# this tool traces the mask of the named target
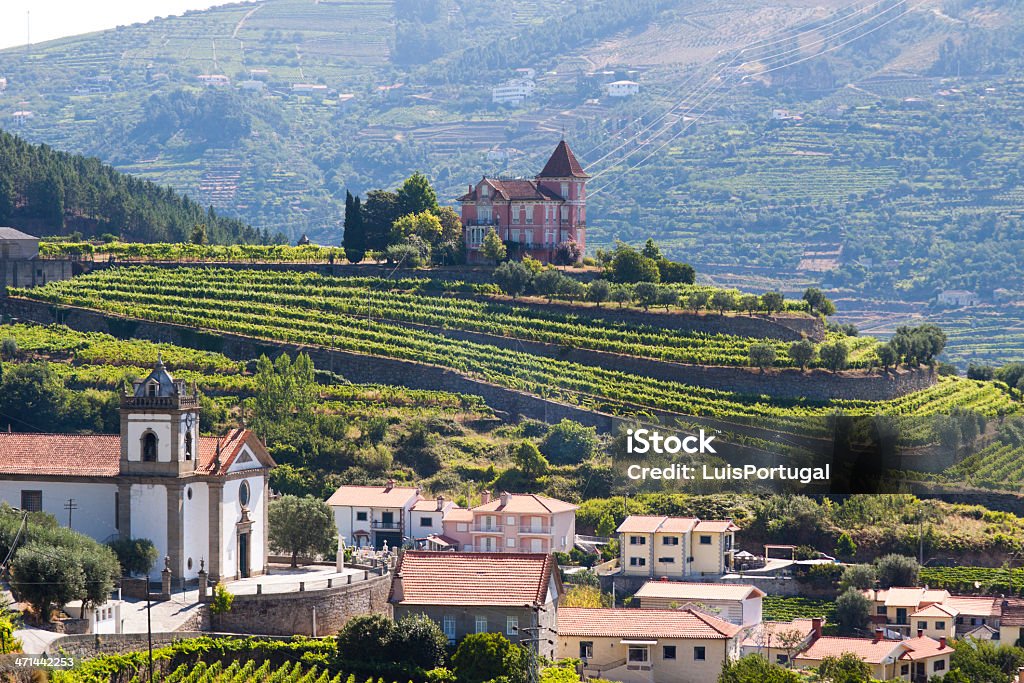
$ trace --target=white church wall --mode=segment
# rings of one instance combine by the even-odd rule
[[[128,417],[127,435],[128,443],[128,459],[134,461],[141,461],[141,441],[143,434],[147,431],[152,431],[157,437],[157,458],[159,462],[171,462],[172,457],[171,430],[171,415],[155,415],[133,414]]]
[[[209,564],[211,555],[209,545],[209,494],[208,485],[204,483],[194,483],[186,485],[183,492],[184,498],[183,504],[184,514],[184,556],[183,562],[186,579],[197,578],[201,559],[207,563],[207,571],[211,570]],[[191,559],[192,568],[188,566]],[[188,497],[191,490],[191,499]]]
[[[153,542],[158,552],[158,559],[151,572],[151,579],[159,579],[160,573],[164,566],[163,558],[168,554],[167,523],[167,494],[165,486],[149,484],[133,484],[131,488],[131,535],[135,538],[146,538]]]
[[[68,522],[68,511],[63,507],[72,498],[77,508],[71,512],[72,529],[102,542],[117,534],[116,523],[116,499],[117,486],[113,484],[40,482],[0,480],[0,499],[14,507],[21,507],[21,490],[33,490],[42,492],[42,503],[43,511],[54,515],[60,524],[66,527]]]
[[[223,499],[221,511],[222,565],[222,576],[235,576],[238,570],[238,553],[236,531],[236,525],[241,517],[241,506],[239,502],[239,492],[243,481],[248,483],[250,494],[248,506],[250,519],[253,523],[250,538],[251,549],[250,554],[250,572],[262,570],[265,564],[266,550],[265,545],[266,531],[266,521],[264,517],[264,478],[260,476],[252,476],[226,482],[223,491]]]

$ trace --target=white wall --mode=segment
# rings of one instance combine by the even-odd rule
[[[207,571],[210,571],[209,563],[211,556],[209,544],[209,492],[207,483],[190,483],[183,489],[183,511],[184,557],[182,561],[186,579],[197,578],[201,559],[207,563]],[[188,559],[192,559],[192,568],[188,567]],[[188,494],[189,489],[192,493],[192,497],[189,501]]]
[[[115,495],[118,487],[113,484],[40,482],[0,480],[0,500],[8,503],[13,507],[21,507],[21,490],[41,490],[43,511],[54,515],[62,526],[67,526],[68,514],[64,506],[71,497],[78,507],[72,513],[72,528],[101,542],[117,534],[116,523]]]
[[[132,484],[131,489],[131,537],[136,538],[145,538],[153,542],[158,552],[158,559],[151,571],[150,578],[155,580],[160,578],[160,573],[164,566],[163,558],[168,555],[167,521],[167,490],[163,485],[145,484]]]
[[[224,486],[220,512],[221,528],[221,555],[222,563],[220,576],[225,577],[234,577],[238,570],[238,553],[236,533],[236,525],[241,518],[241,507],[239,501],[239,490],[243,481],[249,482],[250,498],[248,505],[250,519],[253,523],[250,538],[250,572],[262,571],[266,563],[266,539],[267,527],[264,515],[264,476],[254,475],[247,478],[227,481]]]
[[[136,415],[129,415],[127,429],[128,460],[133,461],[141,461],[141,440],[144,433],[148,430],[153,431],[158,439],[157,449],[159,462],[171,462],[171,415],[150,415],[138,414]]]

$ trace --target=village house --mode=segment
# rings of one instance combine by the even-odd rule
[[[237,427],[224,437],[199,436],[199,400],[195,388],[173,378],[159,359],[151,373],[120,398],[120,435],[101,435],[0,433],[0,500],[23,510],[48,512],[78,531],[102,542],[117,538],[149,539],[155,544],[159,557],[167,557],[174,578],[196,579],[203,562],[211,580],[236,579],[265,573],[267,564],[267,508],[269,497],[268,472],[275,464],[263,444],[247,429]],[[158,578],[164,562],[153,568],[151,578]]]
[[[537,553],[568,552],[573,548],[575,540],[575,505],[541,495],[502,493],[492,499],[490,491],[484,491],[479,505],[469,509],[450,507],[443,518],[443,529],[427,539],[425,548],[437,550],[457,550],[467,552],[486,552]]]
[[[756,586],[741,584],[707,583],[694,583],[659,580],[646,582],[634,595],[634,599],[638,600],[642,609],[680,609],[693,608],[713,615],[737,625],[746,627],[762,623],[762,599],[767,595]]]
[[[443,496],[439,496],[435,499],[422,499],[413,504],[410,510],[410,517],[411,521],[410,528],[411,537],[418,542],[425,542],[434,537],[438,537],[443,534],[443,521],[446,515],[458,507],[453,501],[448,500]]]
[[[802,668],[816,668],[827,657],[840,657],[849,652],[871,666],[873,677],[882,680],[909,681],[913,683],[925,683],[935,677],[944,675],[949,669],[950,658],[954,650],[944,638],[937,641],[926,636],[902,640],[885,639],[882,635],[882,629],[877,629],[874,638],[821,637],[814,640],[810,647],[794,658],[795,666]]]
[[[872,603],[872,623],[907,637],[921,629],[930,637],[960,637],[980,626],[989,625],[998,631],[1000,624],[1000,606],[997,598],[989,596],[953,596],[948,591],[916,587],[894,587],[880,590],[869,589],[863,592]]]
[[[988,624],[997,631],[993,639],[1008,645],[1021,645],[1024,634],[1024,599],[1018,598],[1001,599],[999,603],[1000,615],[998,625]]]
[[[951,307],[961,307],[977,305],[980,301],[979,296],[974,292],[963,290],[944,290],[937,295],[937,305]]]
[[[619,80],[605,84],[605,93],[610,97],[620,98],[633,96],[639,93],[640,85],[638,82],[629,80]]]
[[[803,651],[815,640],[822,637],[823,618],[795,619],[789,622],[763,622],[747,630],[741,645],[743,656],[756,654],[776,664],[787,666],[795,655]]]
[[[737,659],[740,655],[741,627],[697,610],[670,610],[607,608],[577,608],[561,607],[558,617],[557,659],[580,658],[586,676],[625,683],[709,683],[717,680],[725,662]]]
[[[406,551],[401,556],[395,571],[389,599],[396,619],[409,615],[425,614],[439,625],[452,644],[469,634],[490,632],[503,634],[513,642],[527,641],[535,643],[540,655],[551,658],[555,655],[554,641],[559,615],[558,601],[564,593],[557,566],[551,554],[497,553],[462,553],[419,551]]]
[[[382,486],[360,486],[344,485],[338,488],[326,502],[332,508],[339,536],[346,544],[362,547],[383,548],[385,543],[392,549],[401,548],[412,532],[412,507],[422,499],[419,488],[396,486],[394,480],[389,480]]]
[[[620,540],[620,560],[622,573],[627,576],[665,577],[670,579],[723,574],[732,569],[735,546],[735,532],[740,529],[731,520],[702,520],[695,518],[629,515],[616,530]]]
[[[459,198],[468,261],[476,263],[484,260],[480,251],[485,236],[492,228],[509,247],[509,255],[513,257],[531,256],[545,262],[551,261],[559,244],[574,242],[582,255],[586,244],[586,183],[589,176],[583,169],[566,142],[562,139],[540,173],[533,179],[484,177],[475,185],[470,185],[466,194]]]

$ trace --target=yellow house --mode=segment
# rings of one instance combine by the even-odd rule
[[[898,632],[907,638],[917,628],[910,616],[931,605],[944,603],[951,597],[948,591],[914,587],[894,587],[883,590],[867,589],[864,593],[872,603],[872,622],[875,626]]]
[[[797,653],[802,652],[815,640],[822,637],[823,618],[795,619],[789,622],[779,622],[765,621],[747,630],[746,634],[741,644],[743,656],[757,654],[771,662],[781,665],[788,666]]]
[[[816,668],[827,657],[840,657],[849,652],[872,667],[872,677],[886,681],[895,680],[916,683],[924,683],[934,677],[942,676],[949,670],[950,658],[954,650],[949,646],[944,638],[937,641],[926,636],[904,640],[893,640],[882,638],[880,628],[874,638],[856,638],[824,637],[816,639],[809,648],[794,659],[796,666],[803,668]]]
[[[558,631],[556,653],[557,659],[578,658],[582,661],[585,676],[629,683],[712,683],[716,681],[725,662],[739,658],[743,628],[696,610],[672,610],[605,608],[562,608],[558,612]]]
[[[1008,598],[1001,601],[1001,610],[998,631],[998,640],[1002,643],[1008,645],[1017,645],[1024,634],[1024,599],[1018,598]]]
[[[933,604],[919,610],[910,616],[911,623],[916,630],[918,636],[927,636],[936,640],[943,638],[952,640],[955,636],[956,622],[959,612],[954,608],[944,604]]]
[[[620,540],[620,557],[623,573],[630,576],[678,578],[723,574],[731,570],[735,548],[735,532],[740,529],[730,520],[701,520],[696,518],[632,515],[626,518],[617,530]]]

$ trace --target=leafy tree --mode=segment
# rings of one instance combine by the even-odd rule
[[[917,560],[911,557],[895,554],[889,554],[875,560],[875,567],[879,582],[882,588],[901,587],[910,587],[917,586],[920,568]]]
[[[610,511],[606,511],[600,519],[595,530],[598,536],[610,538],[614,535],[618,525]]]
[[[788,348],[788,354],[792,361],[798,365],[802,371],[806,370],[808,366],[812,363],[817,353],[814,343],[807,339],[792,342]]]
[[[819,350],[819,355],[822,365],[834,373],[847,368],[849,351],[845,343],[841,341],[827,343],[822,345]]]
[[[447,657],[448,639],[436,622],[424,614],[405,616],[397,622],[395,632],[396,640],[395,647],[390,648],[393,659],[424,670],[429,670],[444,666]]]
[[[587,288],[587,300],[595,303],[599,309],[602,303],[609,300],[612,288],[609,282],[603,279],[599,279],[591,282]]]
[[[718,289],[712,294],[710,303],[713,308],[718,310],[721,316],[728,310],[732,310],[735,306],[735,297],[733,293],[726,290]]]
[[[529,441],[523,440],[515,450],[513,454],[513,460],[517,468],[526,477],[532,480],[535,480],[546,473],[549,467],[549,463],[545,458],[536,445]]]
[[[561,273],[553,269],[548,269],[543,271],[534,277],[533,285],[537,293],[547,298],[549,303],[561,292],[565,278]]]
[[[659,248],[652,238],[648,238],[644,246],[641,251],[641,255],[654,261],[658,261],[663,258]]]
[[[639,282],[633,288],[636,299],[643,307],[645,311],[652,305],[656,304],[658,295],[659,289],[653,282]]]
[[[586,296],[586,286],[577,279],[569,277],[563,277],[559,291],[560,296],[572,302],[573,302]]]
[[[582,253],[578,244],[574,241],[568,241],[557,244],[551,261],[556,265],[565,266],[575,265],[580,262],[582,258]]]
[[[680,298],[679,292],[675,289],[671,287],[663,287],[658,287],[657,300],[657,304],[660,306],[664,306],[667,312],[671,306],[678,305]]]
[[[724,666],[718,678],[718,683],[799,683],[802,679],[795,671],[768,661],[765,657],[757,654],[751,654],[736,660],[727,661]]]
[[[388,246],[384,253],[389,264],[396,264],[405,268],[415,268],[427,265],[430,261],[431,250],[428,243],[422,240],[418,236],[412,235],[405,242]]]
[[[529,270],[519,261],[506,261],[498,266],[495,270],[493,276],[496,283],[500,288],[514,300],[525,292],[533,277]]]
[[[966,373],[966,377],[969,379],[988,381],[995,379],[995,370],[992,366],[972,363],[969,363]]]
[[[776,362],[776,352],[773,345],[766,343],[758,343],[750,346],[748,350],[749,360],[752,366],[758,367],[762,373]]]
[[[424,211],[417,213],[405,214],[394,222],[390,240],[391,244],[398,244],[407,241],[409,237],[415,235],[431,246],[435,245],[441,240],[443,229],[440,221],[436,215],[428,211]]]
[[[845,567],[839,584],[840,592],[844,592],[851,588],[858,590],[865,590],[874,587],[877,578],[877,574],[873,565],[867,564],[853,564]]]
[[[754,312],[760,309],[761,305],[759,297],[753,294],[745,294],[740,297],[738,304],[738,309],[747,311],[748,315],[752,316]]]
[[[346,196],[344,220],[343,246],[347,260],[353,263],[358,263],[363,260],[366,250],[366,234],[363,213],[359,198],[353,196],[350,192],[346,192]]]
[[[12,337],[5,337],[0,344],[0,359],[13,360],[17,358],[19,352],[19,348],[16,339]]]
[[[573,464],[578,464],[590,458],[597,448],[599,442],[595,428],[585,426],[577,422],[567,419],[563,419],[558,423],[553,425],[540,443],[539,450],[550,462],[558,465]]]
[[[70,396],[61,379],[53,370],[47,362],[16,365],[6,370],[0,395],[0,415],[22,417],[18,422],[21,427],[31,427],[35,425],[52,429],[63,423]]]
[[[613,287],[611,293],[611,301],[618,304],[620,308],[627,304],[631,303],[634,299],[634,291],[633,287],[627,284],[620,284]]]
[[[268,539],[271,547],[291,553],[291,567],[296,568],[299,554],[317,554],[325,557],[330,553],[332,544],[336,536],[336,529],[332,513],[326,503],[312,496],[301,497],[286,495],[270,502],[268,513]]]
[[[362,220],[366,243],[367,251],[383,252],[388,246],[394,222],[404,213],[400,210],[397,194],[384,190],[374,190],[367,193],[366,198],[362,205]]]
[[[507,248],[494,228],[491,228],[484,237],[480,249],[481,255],[486,259],[493,261],[496,265],[507,257]]]
[[[399,215],[417,214],[425,212],[435,213],[438,209],[437,196],[428,179],[421,172],[416,172],[404,181],[401,187],[397,190],[396,195]]]
[[[576,585],[569,588],[564,597],[561,605],[567,607],[594,608],[609,607],[608,602],[599,587],[580,585]]]
[[[811,312],[817,312],[824,316],[832,315],[835,311],[835,306],[819,289],[811,287],[805,291],[802,298],[806,301]]]
[[[871,666],[852,653],[845,653],[838,657],[826,657],[817,668],[817,673],[821,680],[833,683],[871,683],[873,680]]]
[[[82,567],[73,555],[61,548],[39,541],[32,541],[19,549],[11,562],[10,568],[12,577],[11,585],[15,592],[22,600],[31,604],[37,616],[45,623],[49,623],[52,612],[84,594],[86,577]]]
[[[961,681],[992,683],[1014,683],[1019,668],[1024,665],[1024,649],[1007,643],[997,643],[992,641],[963,639],[952,643],[955,649],[950,662],[951,674],[956,673],[962,677],[952,680]],[[943,681],[951,680],[948,673]]]
[[[83,609],[88,607],[101,605],[105,603],[114,589],[121,572],[117,557],[109,547],[96,543],[82,543],[74,548],[73,553],[75,560],[82,569],[84,580],[84,585],[81,597]]]
[[[618,283],[632,283],[647,282],[656,283],[660,281],[660,273],[656,261],[646,257],[627,245],[621,243],[616,246],[610,265],[609,275],[611,280]]]
[[[783,311],[784,305],[784,297],[780,292],[774,291],[765,292],[761,297],[761,305],[769,315],[775,312]]]
[[[451,660],[459,683],[485,683],[499,678],[504,683],[526,683],[528,676],[528,655],[524,649],[514,645],[499,633],[475,633],[467,636],[462,640]]]
[[[355,616],[344,624],[337,637],[337,652],[342,661],[378,664],[394,661],[396,655],[395,644],[399,635],[394,620],[383,614]]]
[[[707,306],[710,299],[710,294],[705,290],[695,290],[688,295],[687,300],[687,306],[696,313]]]
[[[845,558],[850,558],[854,557],[857,551],[857,545],[849,534],[850,533],[844,531],[840,535],[836,544],[835,552],[838,557]]]
[[[660,277],[660,281],[664,283],[670,283],[693,284],[696,278],[696,273],[694,268],[690,264],[673,262],[665,259],[661,259],[656,262]]]
[[[109,542],[109,546],[115,554],[125,576],[147,576],[158,559],[158,550],[151,540],[142,538],[116,539]]]
[[[192,244],[203,245],[208,244],[208,240],[207,229],[205,223],[197,223],[192,229],[189,240]]]
[[[871,601],[859,590],[852,588],[848,588],[836,599],[835,614],[840,630],[846,634],[854,634],[867,628],[870,618]]]
[[[875,346],[875,351],[880,363],[885,371],[898,363],[898,355],[891,343],[880,343]]]

